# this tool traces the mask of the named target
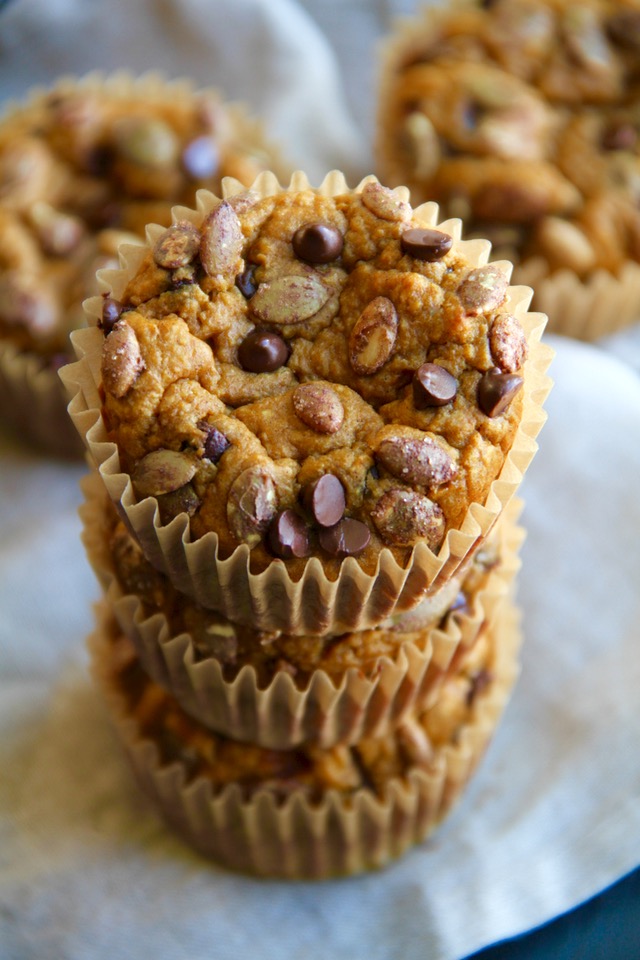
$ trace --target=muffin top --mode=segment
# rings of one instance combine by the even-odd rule
[[[169,224],[172,204],[193,202],[197,188],[219,189],[222,176],[229,175],[248,183],[273,160],[255,129],[235,108],[226,108],[215,93],[196,93],[184,84],[114,78],[105,82],[89,79],[39,95],[0,120],[0,337],[22,349],[34,351],[56,364],[68,350],[68,332],[83,324],[82,300],[96,291],[95,274],[98,268],[118,265],[117,248],[120,241],[141,236],[148,221]]]
[[[209,196],[205,213],[182,211],[171,228],[150,231],[150,246],[117,300],[105,295],[102,309],[104,421],[138,497],[157,496],[162,522],[187,512],[194,538],[215,530],[222,558],[244,543],[251,551],[251,570],[262,570],[278,556],[294,574],[313,554],[330,572],[351,555],[370,573],[385,546],[403,566],[419,541],[437,553],[448,530],[460,525],[471,502],[483,502],[509,451],[521,417],[526,337],[519,319],[511,313],[506,265],[476,266],[466,257],[471,248],[429,225],[401,196],[370,179],[356,190],[331,197],[310,189],[282,191],[263,197],[249,190],[222,201]]]
[[[437,199],[446,215],[463,217],[468,236],[488,237],[493,243],[495,257],[517,261],[541,256],[553,270],[565,267],[583,276],[599,266],[615,272],[626,259],[640,260],[640,6],[638,0],[496,0],[490,3],[460,2],[443,11],[430,11],[392,43],[380,101],[378,154],[383,174],[389,183],[407,183],[416,199]]]
[[[327,750],[309,745],[289,750],[276,750],[234,740],[209,730],[185,713],[174,698],[145,674],[129,641],[122,636],[113,640],[109,648],[110,670],[113,681],[137,727],[139,735],[155,742],[163,766],[177,762],[182,766],[187,782],[202,777],[209,779],[215,792],[234,782],[249,796],[261,787],[283,799],[294,790],[303,792],[311,799],[319,800],[328,789],[348,794],[364,787],[384,797],[390,779],[407,776],[412,769],[432,770],[438,762],[438,750],[458,742],[466,724],[472,723],[483,701],[490,693],[496,681],[493,645],[489,631],[485,630],[445,682],[435,703],[418,716],[408,717],[388,736],[362,739],[353,746],[340,745]]]

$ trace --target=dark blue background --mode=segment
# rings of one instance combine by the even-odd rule
[[[467,960],[640,960],[640,868],[599,895],[574,910],[527,934],[480,951]]]

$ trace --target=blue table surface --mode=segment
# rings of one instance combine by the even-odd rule
[[[536,929],[516,938],[496,944],[473,955],[467,960],[640,960],[640,867],[600,894],[569,912]]]

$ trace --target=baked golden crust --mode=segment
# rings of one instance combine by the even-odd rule
[[[177,223],[158,237],[120,297],[117,323],[102,323],[106,335],[102,358],[105,421],[138,496],[157,496],[164,523],[181,511],[190,514],[193,537],[215,530],[223,557],[245,542],[250,547],[252,570],[264,569],[277,556],[286,561],[293,575],[310,554],[320,557],[327,571],[337,570],[341,559],[354,554],[365,570],[373,570],[384,546],[403,564],[419,540],[437,552],[447,530],[460,524],[471,502],[483,502],[510,448],[522,414],[522,367],[528,349],[520,322],[509,314],[508,281],[503,267],[473,267],[446,233],[422,229],[407,201],[371,180],[361,190],[329,198],[309,189],[259,198],[248,193],[215,203],[209,215]],[[328,476],[338,479],[344,503],[332,520],[322,512],[337,494],[318,493],[317,484]]]

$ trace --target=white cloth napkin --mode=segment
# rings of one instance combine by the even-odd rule
[[[526,626],[523,675],[487,758],[459,807],[435,837],[381,874],[321,884],[267,883],[229,874],[191,854],[165,831],[137,789],[87,677],[83,641],[92,626],[91,604],[99,592],[82,552],[77,516],[79,467],[50,463],[0,437],[0,960],[136,960],[143,955],[161,960],[236,960],[240,957],[322,960],[456,960],[497,939],[524,931],[573,906],[640,864],[640,727],[638,642],[640,617],[640,378],[628,362],[639,356],[639,327],[606,345],[619,356],[557,338],[548,423],[540,436],[541,449],[525,481],[527,539],[520,591]],[[100,4],[97,0],[15,0],[0,16],[0,95],[4,98],[64,72],[125,66],[139,71],[154,66],[216,84],[262,111],[295,158],[317,179],[333,165],[357,175],[368,172],[365,134],[370,125],[372,92],[365,90],[361,116],[351,122],[341,92],[373,71],[373,40],[386,25],[387,7],[304,1],[323,28],[334,32],[343,73],[319,29],[302,9],[287,0],[195,0]]]

